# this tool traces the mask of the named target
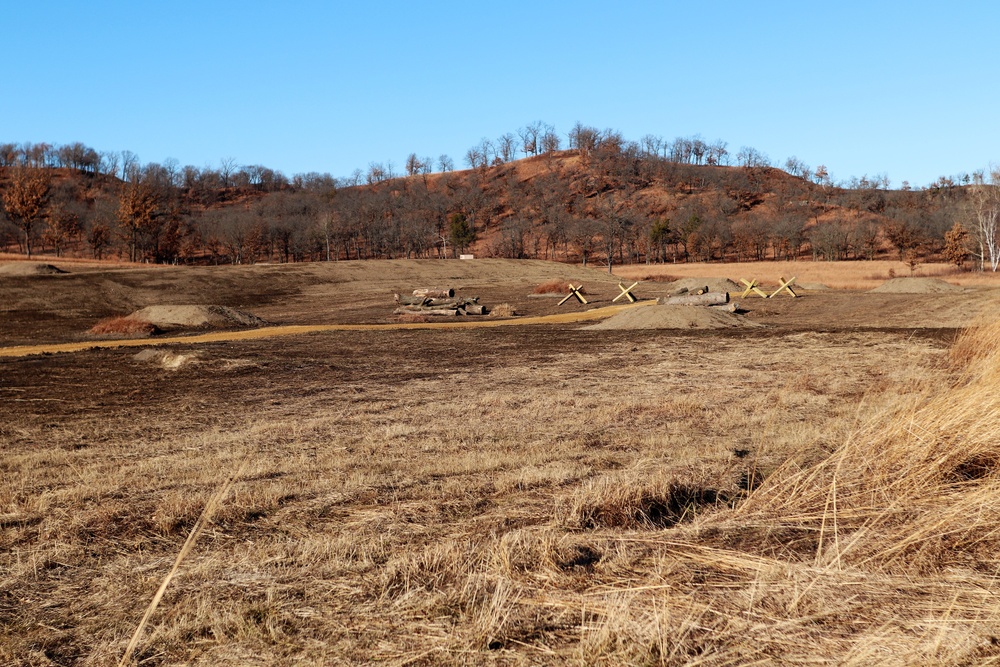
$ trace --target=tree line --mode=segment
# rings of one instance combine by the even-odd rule
[[[793,156],[778,170],[766,155],[749,146],[731,153],[724,140],[705,141],[698,136],[665,140],[652,134],[632,142],[613,129],[600,130],[578,123],[563,137],[539,120],[493,140],[483,139],[465,153],[466,170],[456,171],[450,157],[407,157],[402,174],[390,163],[373,163],[343,179],[316,173],[287,176],[266,167],[222,159],[218,167],[179,166],[176,161],[142,164],[132,152],[102,153],[78,143],[62,146],[43,144],[0,144],[0,249],[107,257],[149,262],[238,263],[447,256],[474,247],[479,255],[607,263],[758,260],[808,258],[828,260],[946,256],[958,265],[974,256],[979,267],[996,270],[1000,257],[997,234],[1000,173],[979,172],[941,179],[923,188],[892,189],[886,175],[835,182],[824,165],[813,169]]]

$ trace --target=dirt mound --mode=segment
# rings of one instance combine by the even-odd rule
[[[627,310],[597,324],[585,327],[589,330],[679,329],[714,329],[744,327],[756,327],[761,325],[748,321],[744,316],[709,307],[665,305],[654,305],[635,308]]]
[[[676,293],[684,289],[691,290],[695,290],[703,288],[707,286],[711,292],[719,292],[740,293],[744,290],[738,284],[726,278],[698,277],[684,278],[674,281],[668,285],[668,289],[672,292]]]
[[[893,293],[924,294],[963,291],[963,288],[951,284],[937,278],[917,277],[900,277],[889,280],[870,291],[877,293]]]
[[[131,319],[147,322],[161,329],[195,328],[258,327],[268,325],[266,321],[249,313],[224,306],[212,305],[159,305],[145,307],[127,316]]]
[[[11,262],[0,264],[0,275],[13,276],[29,276],[50,275],[63,274],[68,272],[50,264],[31,262]]]

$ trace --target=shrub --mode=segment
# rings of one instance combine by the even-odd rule
[[[489,315],[493,317],[513,317],[517,315],[514,307],[507,303],[503,303],[495,306],[490,311]]]
[[[90,329],[89,333],[97,335],[149,336],[158,333],[159,329],[151,323],[145,321],[123,316],[117,316],[101,320]]]
[[[538,285],[533,290],[532,294],[564,294],[569,292],[569,282],[559,279],[553,279]],[[584,294],[587,294],[586,290],[581,288],[579,291]]]

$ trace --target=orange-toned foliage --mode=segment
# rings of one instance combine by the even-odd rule
[[[101,335],[150,335],[156,333],[158,330],[156,326],[148,322],[127,317],[119,316],[102,319],[90,329],[90,334]]]

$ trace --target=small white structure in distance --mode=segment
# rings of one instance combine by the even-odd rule
[[[474,259],[474,255],[472,254],[462,254],[458,257],[462,260],[470,260]]]

